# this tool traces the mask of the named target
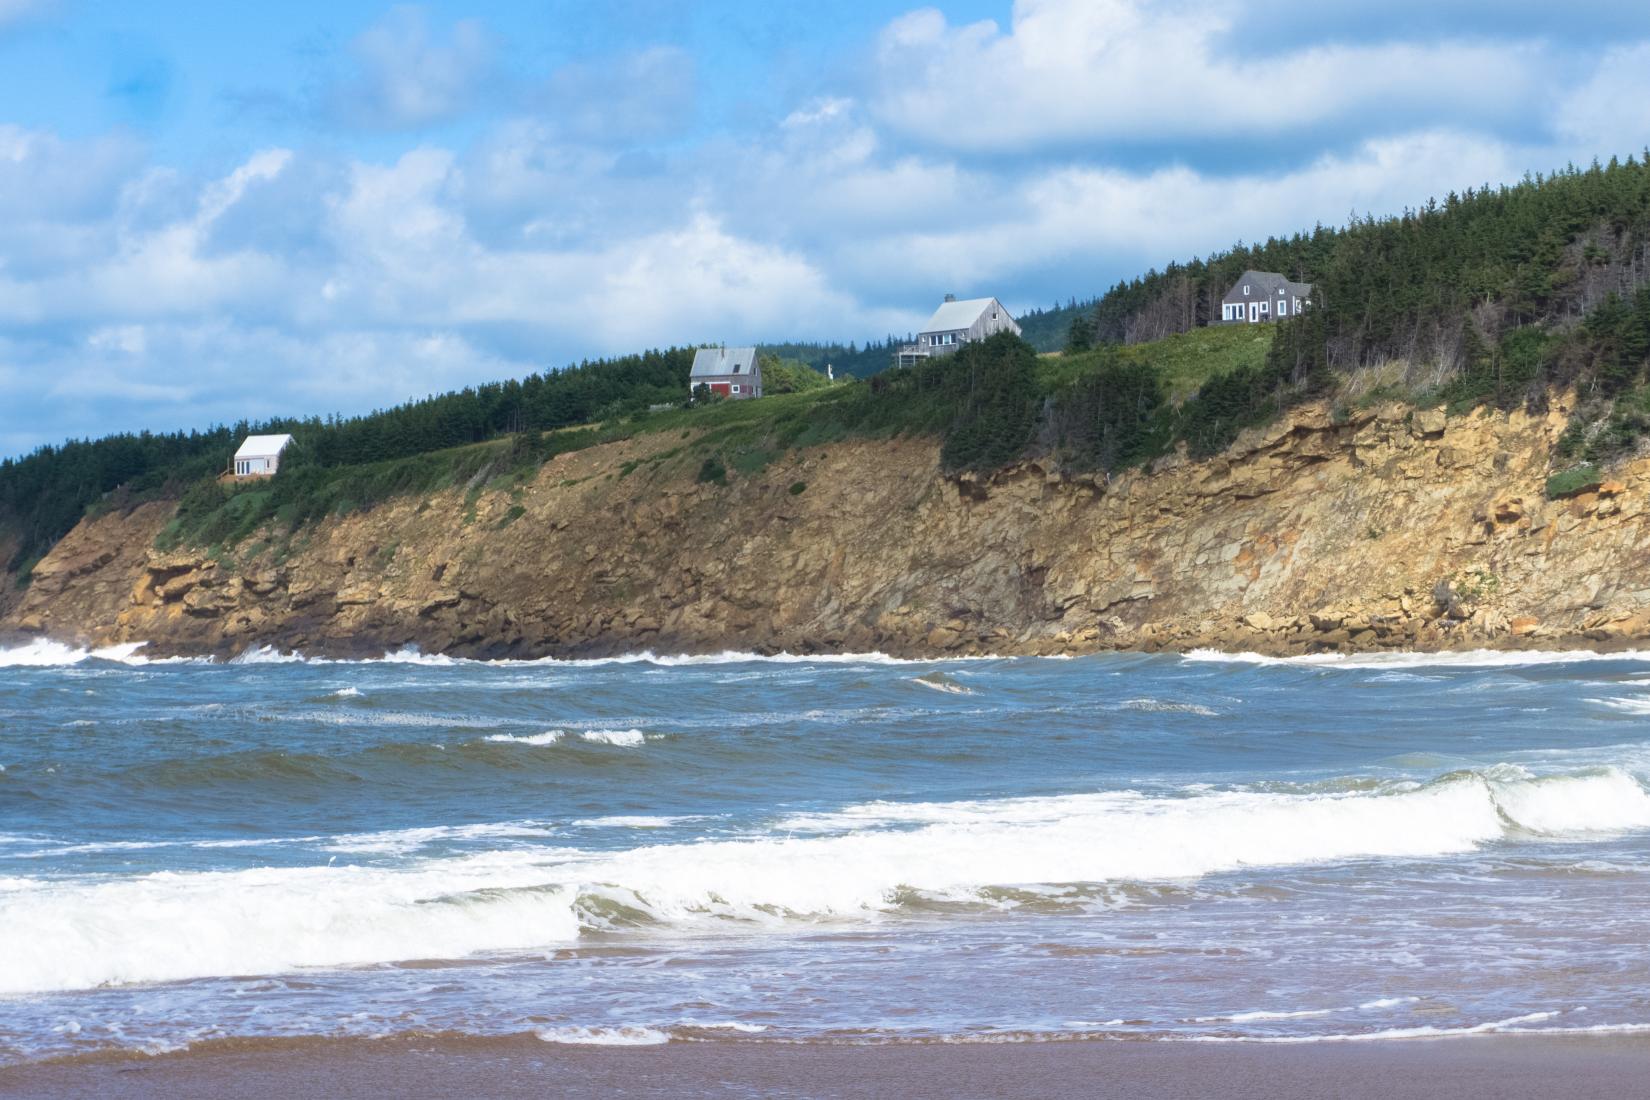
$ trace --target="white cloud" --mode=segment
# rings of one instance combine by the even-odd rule
[[[492,43],[479,20],[460,20],[452,26],[446,40],[440,40],[430,27],[428,13],[421,7],[403,6],[394,8],[351,43],[355,72],[333,83],[326,104],[335,118],[363,129],[408,130],[445,122],[473,106],[489,73],[494,53]]]
[[[1264,14],[1199,0],[1016,0],[1008,29],[988,21],[953,27],[937,9],[919,10],[889,24],[877,42],[875,112],[888,126],[932,146],[969,152],[1016,151],[1096,141],[1151,143],[1239,135],[1245,140],[1338,127],[1368,136],[1446,109],[1456,119],[1508,121],[1531,103],[1542,58],[1531,46],[1452,41],[1310,46],[1263,58],[1235,57],[1222,43],[1235,18],[1288,18],[1285,10]]]
[[[681,130],[692,116],[696,91],[695,68],[691,54],[676,47],[657,46],[618,55],[566,64],[551,75],[540,95],[545,119],[564,137],[600,145],[621,144],[668,136]]]
[[[1615,48],[1606,53],[1591,77],[1559,101],[1554,120],[1555,129],[1569,142],[1598,155],[1641,151],[1650,145],[1650,43],[1639,43]]]

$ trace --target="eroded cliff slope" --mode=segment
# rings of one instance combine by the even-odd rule
[[[524,487],[403,499],[220,556],[153,549],[171,506],[155,503],[85,521],[36,567],[33,582],[0,629],[93,645],[145,641],[158,651],[225,654],[256,646],[364,654],[404,647],[485,657],[728,650],[1053,653],[1103,649],[1213,646],[1281,653],[1331,648],[1618,645],[1650,634],[1650,530],[1644,511],[1650,460],[1628,464],[1597,490],[1551,502],[1544,495],[1549,453],[1566,413],[1444,415],[1386,406],[1336,423],[1323,408],[1304,407],[1210,462],[1160,461],[1154,471],[1112,480],[1060,477],[1028,464],[984,480],[941,476],[934,443],[918,440],[848,443],[791,454],[724,485],[696,481],[700,459],[676,437],[647,436],[557,457]]]

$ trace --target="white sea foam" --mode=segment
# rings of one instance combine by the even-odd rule
[[[1369,1001],[1353,1006],[1324,1009],[1290,1010],[1256,1010],[1225,1015],[1193,1017],[1187,1022],[1198,1023],[1239,1023],[1296,1019],[1307,1019],[1361,1012],[1377,1011],[1418,1002],[1418,997],[1388,997]]]
[[[581,735],[582,739],[588,742],[621,747],[634,747],[642,745],[645,740],[645,735],[641,729],[610,730],[602,729],[585,730]]]
[[[147,644],[142,642],[130,643],[96,649],[72,646],[47,639],[36,639],[18,647],[0,649],[0,667],[60,667],[78,665],[91,659],[133,665],[150,664],[150,660],[138,654]]]
[[[670,1036],[667,1032],[648,1027],[631,1026],[609,1027],[575,1026],[565,1026],[539,1029],[535,1033],[538,1038],[546,1042],[562,1044],[610,1046],[644,1046],[661,1045],[670,1042]]]
[[[926,666],[994,659],[989,657],[952,657],[941,659],[915,659],[895,658],[879,652],[805,655],[784,653],[770,654],[728,650],[713,654],[658,654],[651,651],[597,658],[555,658],[482,660],[424,653],[416,647],[406,647],[375,658],[331,658],[281,651],[269,645],[246,649],[227,663],[240,665],[302,663],[317,665],[361,665],[392,664],[443,667],[467,666],[509,668],[565,667],[572,668],[643,664],[667,668],[752,663],[811,665],[847,665]]]
[[[588,729],[577,735],[586,742],[622,747],[634,747],[642,745],[646,739],[645,733],[639,729],[610,730],[606,729]],[[494,734],[485,739],[490,742],[509,743],[540,747],[547,747],[560,743],[568,736],[566,730],[554,729],[532,735]]]
[[[1252,653],[1229,653],[1207,649],[1195,649],[1183,655],[1183,660],[1195,662],[1233,663],[1362,670],[1378,669],[1527,667],[1600,661],[1629,662],[1650,662],[1650,652],[1642,650],[1606,653],[1583,650],[1569,651],[1505,651],[1485,650],[1428,652],[1412,651],[1349,654],[1333,653],[1310,654],[1288,657],[1275,657]]]
[[[853,918],[897,908],[911,894],[970,902],[988,887],[1187,879],[1239,868],[1312,864],[1363,858],[1438,857],[1529,834],[1578,840],[1650,826],[1650,794],[1619,770],[1535,778],[1509,770],[1455,775],[1403,791],[1312,794],[1202,790],[1166,797],[1123,792],[982,802],[856,807],[817,816],[823,835],[794,836],[783,821],[762,837],[637,846],[620,852],[513,844],[470,855],[418,859],[399,866],[268,867],[228,872],[171,872],[122,878],[40,879],[0,903],[0,993],[85,988],[99,985],[423,958],[453,958],[486,951],[530,951],[573,940],[615,902],[662,924],[689,926],[728,920],[778,926],[794,916]],[[379,849],[403,849],[402,836],[377,839]]]
[[[249,648],[230,658],[227,663],[233,665],[251,665],[305,663],[307,659],[302,655],[291,652],[283,652],[272,646],[257,646]]]
[[[1633,715],[1650,715],[1650,698],[1629,698],[1607,699],[1590,699],[1590,702]]]
[[[363,694],[359,689],[353,686],[349,686],[341,689],[333,693],[333,697],[340,698],[354,698],[359,697]]]
[[[371,854],[402,854],[440,843],[488,840],[508,840],[551,837],[556,835],[556,830],[533,822],[500,822],[404,829],[341,835],[330,838],[320,846],[323,850],[344,853]]]
[[[1521,1033],[1554,1033],[1539,1029],[1524,1028],[1519,1025],[1544,1022],[1560,1016],[1559,1012],[1548,1011],[1532,1013],[1468,1026],[1452,1028],[1427,1025],[1362,1032],[1283,1036],[1195,1036],[1186,1041],[1201,1042],[1232,1042],[1274,1044],[1298,1044],[1375,1041],[1403,1039],[1456,1037],[1504,1032]],[[1586,1032],[1594,1029],[1554,1029],[1560,1032]]]
[[[1163,713],[1183,713],[1206,717],[1218,717],[1216,711],[1202,704],[1168,701],[1149,698],[1137,698],[1124,701],[1121,705],[1123,709],[1146,712]]]
[[[528,735],[496,734],[488,736],[485,740],[489,742],[518,744],[530,746],[545,747],[559,743],[565,736],[565,731],[557,729],[551,729],[538,734]]]
[[[950,694],[969,695],[975,694],[973,689],[940,675],[930,674],[911,678],[911,682],[930,689]]]

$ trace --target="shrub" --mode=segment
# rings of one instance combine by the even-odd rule
[[[719,455],[713,454],[705,459],[698,472],[697,481],[701,483],[726,484],[727,470]]]
[[[1588,464],[1552,475],[1547,479],[1545,490],[1548,499],[1558,499],[1572,496],[1597,488],[1602,482],[1600,471],[1595,467]]]
[[[797,496],[801,494],[806,490],[807,486],[804,481],[799,480],[789,485],[789,494],[793,496]]]

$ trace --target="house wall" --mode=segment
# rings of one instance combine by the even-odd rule
[[[238,458],[234,460],[234,470],[236,476],[273,476],[278,472],[280,456],[258,456]]]
[[[748,399],[762,396],[762,388],[760,372],[750,374],[703,376],[691,379],[690,386],[695,389],[701,385],[706,385],[714,392],[719,392],[732,399]],[[739,392],[733,392],[733,386],[739,386]]]

